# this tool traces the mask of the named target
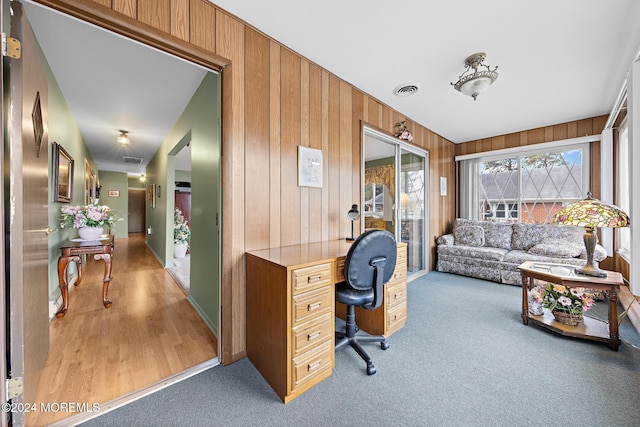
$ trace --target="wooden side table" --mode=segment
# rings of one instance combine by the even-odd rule
[[[617,351],[621,342],[619,337],[618,324],[618,290],[623,283],[621,273],[608,271],[606,278],[602,278],[583,275],[576,273],[575,266],[527,261],[518,267],[522,274],[522,321],[526,326],[530,321],[541,326],[563,335],[598,341],[606,342],[611,349]],[[535,315],[530,313],[528,307],[528,291],[535,286],[535,280],[562,285],[566,287],[582,287],[591,289],[608,291],[609,300],[608,315],[608,322],[584,316],[582,322],[576,326],[565,325],[555,320],[552,313],[546,309],[542,315]]]
[[[105,308],[111,307],[112,303],[108,298],[108,290],[111,279],[111,268],[114,249],[114,238],[112,234],[106,238],[101,240],[89,241],[79,241],[79,239],[75,239],[68,241],[61,246],[61,255],[58,261],[58,270],[59,286],[61,291],[63,304],[59,311],[56,313],[56,317],[60,318],[64,317],[68,309],[68,278],[67,269],[69,262],[75,262],[77,266],[78,276],[75,286],[79,286],[82,279],[82,270],[81,255],[93,255],[96,260],[102,259],[105,263],[102,294],[103,304]]]

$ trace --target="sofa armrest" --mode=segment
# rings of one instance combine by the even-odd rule
[[[452,234],[446,234],[437,238],[436,244],[440,245],[454,245],[454,235]]]

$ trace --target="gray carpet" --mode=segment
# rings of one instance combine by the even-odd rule
[[[190,254],[186,254],[184,258],[173,258],[174,266],[166,269],[169,273],[184,291],[188,294],[190,289]]]
[[[375,345],[366,345],[379,371],[372,377],[366,376],[364,362],[349,348],[336,352],[336,365],[332,376],[287,405],[283,405],[247,358],[226,367],[219,366],[85,423],[89,426],[127,425],[132,426],[327,426],[331,425],[460,426],[630,426],[640,424],[640,350],[624,342],[617,353],[611,350],[605,344],[564,337],[533,325],[523,326],[520,316],[521,288],[436,272],[409,283],[408,324],[390,338],[391,346],[386,352]]]

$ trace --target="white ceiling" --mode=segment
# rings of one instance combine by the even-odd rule
[[[456,143],[610,113],[640,43],[640,0],[547,0],[525,1],[503,0],[397,0],[392,2],[385,0],[328,0],[311,2],[295,0],[246,1],[214,0],[214,3],[341,78],[433,131]],[[454,90],[450,83],[455,82],[463,71],[465,57],[477,52],[487,52],[486,65],[499,66],[497,81],[474,101]],[[422,88],[414,96],[401,98],[393,95],[393,88],[408,83],[418,83]]]
[[[215,0],[214,3],[358,88],[442,136],[456,143],[610,113],[640,44],[640,0],[538,0],[534,2],[507,0],[462,0],[452,1],[384,0],[302,2],[298,0],[243,1]],[[72,111],[88,147],[100,170],[124,171],[133,174],[141,174],[207,72],[201,68],[28,2],[24,7],[53,72]],[[488,55],[485,64],[498,67],[499,79],[475,101],[455,91],[451,85],[464,70],[464,59],[470,54],[483,51]],[[421,86],[414,96],[399,98],[392,93],[395,87],[409,83]],[[129,130],[132,144],[125,150],[114,143],[119,129]],[[141,166],[122,162],[122,155],[145,158]]]

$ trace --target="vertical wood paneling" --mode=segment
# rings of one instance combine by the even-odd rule
[[[169,33],[171,29],[171,6],[170,8],[171,0],[138,0],[138,20],[156,29]]]
[[[300,134],[299,145],[309,147],[309,92],[309,62],[303,59],[300,64]],[[309,200],[311,191],[309,187],[300,187],[300,201],[301,205],[300,214],[300,243],[309,243],[310,211]]]
[[[323,163],[323,174],[322,209],[322,229],[321,234],[322,240],[329,240],[330,236],[330,225],[331,221],[330,208],[331,180],[329,175],[330,141],[329,123],[330,121],[329,103],[330,95],[330,80],[329,73],[323,69],[321,76],[321,87],[322,99],[321,104],[322,148],[325,160]]]
[[[137,0],[113,0],[113,10],[114,10],[136,20],[137,16]]]
[[[269,233],[270,229],[269,218],[265,213],[269,212],[270,194],[269,188],[270,180],[269,162],[270,150],[269,140],[270,134],[269,95],[270,83],[269,64],[270,60],[269,51],[270,42],[267,38],[253,30],[247,28],[246,38],[245,76],[249,77],[245,83],[245,113],[246,117],[245,134],[245,173],[246,193],[245,212],[246,234],[252,238],[246,240],[246,250],[252,250],[268,247],[270,242]],[[253,204],[260,205],[261,209],[254,209]]]
[[[309,147],[317,149],[323,150],[322,129],[322,72],[320,68],[313,64],[309,64]],[[309,242],[315,242],[323,240],[322,236],[323,222],[323,193],[327,193],[326,185],[327,177],[323,172],[323,189],[313,188],[309,190]],[[323,158],[326,158],[327,152],[323,151]]]
[[[363,206],[361,205],[362,195],[362,186],[361,181],[362,173],[361,169],[362,165],[361,151],[362,147],[361,134],[361,125],[364,115],[364,108],[365,96],[360,90],[352,89],[352,115],[353,119],[351,124],[352,132],[351,141],[352,139],[352,162],[351,167],[352,195],[353,203],[357,203],[361,212],[361,219],[354,223],[354,227],[357,235],[361,229]]]
[[[190,4],[188,1],[180,0],[170,0],[170,27],[172,35],[186,41],[190,40],[189,22],[190,10]]]
[[[200,0],[190,0],[190,39],[191,43],[208,51],[215,52],[215,39],[216,35],[215,20],[215,8],[208,2]]]
[[[340,194],[341,190],[339,168],[340,170],[340,81],[334,76],[330,74],[329,81],[329,149],[328,153],[329,175],[329,239],[338,239],[346,236],[341,236],[341,224],[343,220],[343,215],[340,208]]]
[[[269,181],[270,189],[269,195],[270,203],[269,208],[270,228],[269,239],[270,237],[269,247],[277,247],[281,246],[280,226],[281,216],[280,212],[281,178],[281,166],[280,148],[281,134],[280,130],[281,116],[280,95],[281,91],[280,78],[280,66],[281,60],[280,56],[281,48],[277,43],[270,41],[270,72],[269,76],[270,84],[269,98],[270,108],[270,152],[269,156],[270,172],[270,177]]]
[[[301,221],[300,214],[301,210],[300,189],[297,185],[297,147],[300,138],[301,114],[300,92],[301,88],[301,61],[299,56],[284,48],[281,52],[281,171],[282,175],[281,184],[281,244],[286,246],[300,243],[300,227]]]
[[[350,235],[351,223],[346,217],[347,213],[353,204],[360,202],[352,196],[352,93],[351,86],[340,80],[339,92],[340,90],[340,163],[339,167],[340,191],[340,205],[338,217],[340,221],[341,230],[340,235],[341,238]]]

